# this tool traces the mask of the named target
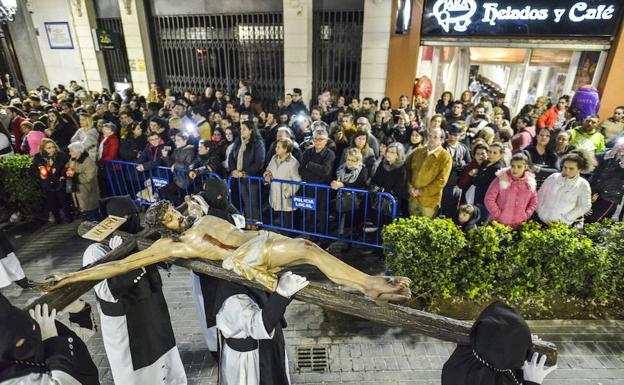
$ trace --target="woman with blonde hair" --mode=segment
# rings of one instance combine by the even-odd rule
[[[70,202],[66,194],[65,167],[69,159],[67,155],[59,147],[54,141],[48,138],[43,138],[39,147],[39,151],[34,157],[31,166],[31,171],[37,175],[41,182],[41,188],[44,193],[46,208],[49,213],[49,222],[61,223],[61,208],[67,222],[72,222],[73,218]]]
[[[91,159],[95,162],[97,159],[97,148],[99,141],[99,133],[94,126],[93,117],[87,113],[81,113],[79,116],[79,123],[80,127],[75,132],[70,141],[72,143],[81,143]]]

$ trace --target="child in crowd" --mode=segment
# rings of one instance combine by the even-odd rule
[[[489,219],[511,227],[516,228],[522,223],[528,220],[533,214],[537,205],[537,200],[536,183],[534,174],[529,171],[531,165],[527,156],[522,153],[518,153],[513,156],[511,160],[511,167],[501,169],[496,174],[497,178],[492,182],[487,191],[485,198],[485,205],[490,214]]]
[[[472,229],[476,227],[479,221],[481,216],[478,207],[470,204],[464,204],[458,207],[457,215],[454,219],[454,223],[461,228],[462,231],[467,232]]]

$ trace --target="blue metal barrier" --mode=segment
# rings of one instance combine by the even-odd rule
[[[248,224],[265,228],[373,247],[381,247],[381,230],[384,225],[393,221],[397,213],[397,203],[395,198],[387,192],[372,192],[360,189],[343,188],[336,190],[326,185],[276,179],[266,182],[263,177],[249,176],[240,178],[229,177],[227,182],[230,190],[230,201],[244,214]],[[221,179],[218,174],[212,173],[191,178],[187,170],[162,167],[139,171],[136,163],[121,161],[108,161],[105,167],[107,179],[113,196],[129,195],[139,204],[148,205],[163,197],[161,191],[165,186],[179,198],[199,191],[206,178],[215,177]]]
[[[397,213],[397,201],[391,194],[384,192],[372,192],[360,189],[343,188],[335,190],[325,185],[287,180],[273,179],[268,183],[261,177],[250,176],[241,178],[229,177],[227,182],[230,189],[231,201],[245,216],[247,223],[261,227],[368,246],[381,247],[381,230],[384,225],[393,221]]]
[[[128,195],[139,204],[148,205],[162,198],[159,193],[162,188],[176,182],[176,179],[182,181],[182,187],[173,188],[173,193],[181,199],[186,195],[199,191],[205,180],[211,177],[222,179],[217,173],[210,173],[202,175],[198,175],[194,178],[190,178],[188,170],[180,169],[173,170],[163,166],[139,171],[136,167],[140,165],[136,163],[115,160],[106,162],[105,168],[107,179],[113,196]]]

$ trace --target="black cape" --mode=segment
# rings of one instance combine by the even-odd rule
[[[443,367],[442,372],[442,385],[510,385],[523,384],[523,373],[521,368],[525,360],[529,358],[532,345],[531,333],[525,321],[514,309],[503,303],[496,301],[488,306],[480,315],[472,327],[470,337],[472,346],[458,346]],[[490,367],[479,361],[478,356],[487,363]],[[514,374],[499,371],[510,369]]]

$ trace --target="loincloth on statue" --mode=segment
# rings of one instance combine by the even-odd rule
[[[286,238],[284,236],[267,231],[261,230],[257,236],[244,243],[231,253],[230,256],[223,260],[222,267],[245,277],[250,280],[254,280],[274,291],[277,285],[277,278],[275,274],[282,268],[275,268],[270,265],[270,259],[271,247],[274,240]]]

